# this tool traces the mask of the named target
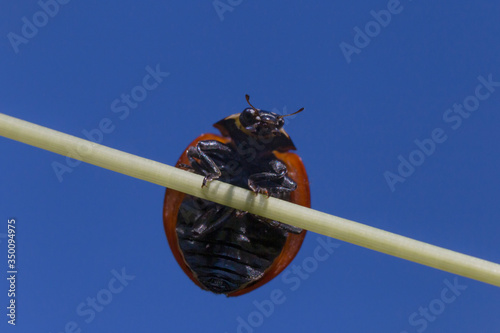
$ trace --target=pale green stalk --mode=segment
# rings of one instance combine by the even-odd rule
[[[274,198],[268,198],[263,195],[256,196],[250,191],[218,181],[211,182],[208,187],[201,188],[202,177],[167,165],[130,154],[24,121],[0,113],[0,135],[21,142],[127,175],[206,199],[241,210],[249,212],[374,250],[445,271],[494,285],[500,287],[500,265],[385,231]]]

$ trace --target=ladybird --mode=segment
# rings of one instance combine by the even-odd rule
[[[177,262],[188,277],[202,289],[229,296],[239,296],[258,288],[272,279],[287,267],[299,251],[306,234],[305,230],[173,190],[166,189],[163,212],[164,227],[169,245]],[[215,179],[251,190],[255,193],[282,199],[310,208],[310,193],[307,175],[301,157],[289,151],[296,149],[291,139],[283,128],[285,117],[301,112],[303,108],[289,115],[283,115],[254,108],[246,94],[248,106],[240,113],[231,115],[214,124],[221,134],[203,134],[188,145],[175,166],[204,176],[202,188]]]

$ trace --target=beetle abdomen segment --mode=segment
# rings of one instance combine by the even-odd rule
[[[243,288],[248,285],[260,279],[281,252],[286,241],[287,235],[286,231],[271,226],[267,223],[259,220],[252,214],[237,215],[234,209],[201,199],[186,195],[178,214],[176,230],[180,249],[186,263],[203,286],[212,292],[227,294]]]

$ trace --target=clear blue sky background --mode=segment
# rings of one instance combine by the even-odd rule
[[[303,106],[307,110],[289,121],[286,127],[304,160],[310,179],[313,208],[484,259],[500,262],[499,158],[500,84],[482,85],[478,77],[500,83],[499,3],[495,1],[365,1],[275,2],[224,0],[219,14],[211,1],[74,1],[46,8],[53,16],[38,13],[43,9],[35,0],[2,3],[0,13],[0,112],[83,138],[108,118],[102,144],[172,165],[189,142],[203,132],[215,132],[211,124],[246,107],[244,96],[248,92],[257,108],[291,112]],[[161,220],[164,188],[83,163],[73,167],[58,180],[52,164],[68,165],[64,157],[0,137],[1,164],[0,225],[0,332],[15,332],[119,332],[499,332],[500,289],[336,240],[327,259],[318,262],[313,253],[326,238],[310,232],[293,264],[310,272],[301,276],[292,269],[251,294],[231,299],[199,290],[181,271],[168,248]],[[17,218],[18,264],[16,329],[7,324],[6,238],[7,218]],[[148,67],[165,73],[158,84],[147,80],[147,96],[140,95]],[[394,178],[402,159],[419,164],[414,170],[401,166],[402,178]],[[96,296],[107,304],[97,312],[85,303]],[[120,96],[133,93],[139,101],[128,108]],[[135,277],[121,283],[114,279],[113,271]],[[428,156],[418,152],[415,140],[426,143]],[[271,312],[269,304],[273,291],[281,295]],[[465,102],[470,111],[446,111]],[[394,192],[383,174],[393,173]],[[35,21],[39,26],[36,32],[28,26]],[[438,142],[429,144],[435,130]]]

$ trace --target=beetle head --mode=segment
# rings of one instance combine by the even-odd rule
[[[249,102],[249,95],[246,95],[247,102],[250,106],[250,108],[246,108],[239,116],[239,122],[242,128],[250,134],[253,135],[265,138],[273,136],[280,135],[284,122],[284,117],[293,115],[303,111],[303,108],[291,114],[285,115],[280,115],[276,113],[262,110],[256,108]]]
[[[240,113],[231,115],[214,124],[214,127],[220,130],[221,134],[226,137],[231,137],[236,144],[251,138],[261,142],[265,144],[267,149],[283,152],[296,149],[292,141],[289,136],[283,128],[284,122],[284,117],[293,115],[301,112],[303,108],[291,114],[285,115],[280,115],[276,113],[262,110],[256,108],[250,104],[248,95],[246,95],[246,99],[251,108],[247,108]]]

